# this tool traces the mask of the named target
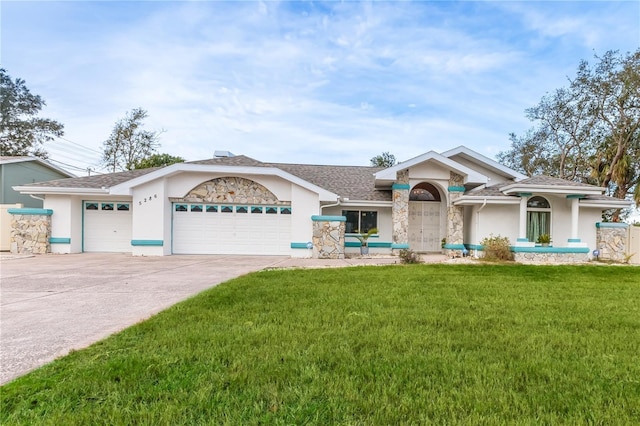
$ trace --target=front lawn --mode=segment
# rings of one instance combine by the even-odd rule
[[[432,265],[310,270],[264,271],[227,282],[82,351],[78,351],[0,388],[0,424],[159,424],[227,424],[232,425],[287,424],[346,425],[457,424],[640,424],[640,268],[610,266]]]

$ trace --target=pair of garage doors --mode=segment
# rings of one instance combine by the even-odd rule
[[[174,203],[172,207],[172,254],[288,254],[290,250],[291,207],[286,206],[218,205]],[[132,204],[128,202],[85,201],[84,208],[83,250],[89,252],[130,252],[132,235]]]

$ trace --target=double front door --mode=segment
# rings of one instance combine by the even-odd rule
[[[409,245],[410,249],[420,252],[433,252],[441,250],[441,202],[435,201],[415,201],[409,203]]]

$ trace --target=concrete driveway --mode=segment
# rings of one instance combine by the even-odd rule
[[[289,257],[265,256],[192,256],[136,257],[125,254],[84,254],[66,255],[42,255],[24,258],[3,258],[0,263],[0,385],[68,353],[72,349],[80,349],[146,318],[203,290],[230,279],[250,272],[285,263]]]

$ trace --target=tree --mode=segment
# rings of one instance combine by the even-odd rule
[[[8,75],[5,69],[0,68],[0,155],[15,156],[33,155],[46,159],[47,154],[42,145],[46,142],[63,135],[64,133],[62,124],[54,120],[38,117],[38,113],[47,104],[40,96],[32,94],[26,86],[24,80],[18,78],[14,80]]]
[[[161,154],[154,154],[148,157],[136,162],[134,165],[134,169],[140,169],[156,167],[164,167],[172,164],[184,162],[185,160],[184,158],[177,156],[172,156],[168,154],[165,153]]]
[[[571,180],[602,186],[607,194],[619,198],[632,198],[640,206],[640,101],[640,49],[622,56],[616,51],[608,51],[601,57],[595,56],[597,63],[592,67],[586,60],[580,63],[575,77],[566,88],[557,89],[553,94],[544,96],[537,106],[526,110],[527,117],[537,124],[522,136],[510,135],[511,145],[510,150],[498,154],[498,160],[511,167],[528,174],[546,174]]]
[[[157,131],[148,131],[142,129],[144,119],[147,117],[147,112],[141,108],[135,108],[128,113],[125,117],[117,121],[109,138],[104,142],[103,163],[114,172],[134,169],[136,162],[141,161],[155,153],[159,145],[158,140],[161,132]]]
[[[388,152],[384,152],[380,155],[378,155],[370,159],[371,166],[378,167],[393,167],[396,163],[396,157]]]

